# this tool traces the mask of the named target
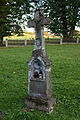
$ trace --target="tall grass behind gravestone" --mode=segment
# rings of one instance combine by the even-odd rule
[[[0,111],[5,112],[5,116],[4,120],[80,120],[80,45],[61,45],[63,46],[58,45],[55,45],[51,46],[47,46],[46,49],[47,52],[49,57],[52,61],[52,92],[53,94],[56,98],[57,103],[54,107],[54,110],[50,115],[46,113],[37,111],[32,109],[31,112],[24,112],[24,106],[25,106],[24,102],[25,98],[28,94],[27,88],[27,84],[28,74],[27,75],[28,70],[27,61],[31,58],[31,54],[33,49],[31,46],[23,48],[0,48]]]

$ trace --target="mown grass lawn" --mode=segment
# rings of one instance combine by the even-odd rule
[[[80,120],[80,45],[54,45],[52,46],[47,46],[46,49],[47,52],[49,57],[52,61],[53,62],[52,69],[52,83],[53,95],[56,97],[57,103],[54,107],[54,110],[50,115],[46,113],[37,111],[38,110],[33,110],[30,112],[24,112],[24,108],[25,106],[24,101],[27,95],[27,79],[28,75],[27,74],[28,70],[27,61],[30,59],[32,50],[33,50],[33,47],[15,48],[0,48],[0,110],[1,112],[5,112],[5,116],[4,120]]]

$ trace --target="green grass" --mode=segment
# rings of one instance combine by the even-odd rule
[[[27,95],[27,74],[28,70],[27,61],[30,59],[32,50],[33,50],[33,47],[29,46],[30,47],[18,48],[0,48],[0,111],[5,112],[5,116],[4,120],[80,120],[80,45],[76,45],[59,45],[47,46],[46,49],[47,52],[49,57],[52,61],[53,62],[52,69],[52,84],[53,94],[56,98],[57,103],[54,107],[54,110],[50,115],[46,113],[37,111],[38,110],[33,110],[30,112],[25,113],[23,110],[25,106],[24,101]]]

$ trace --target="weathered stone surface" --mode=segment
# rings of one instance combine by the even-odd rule
[[[34,108],[42,111],[47,112],[49,113],[53,111],[53,105],[56,104],[56,100],[52,97],[48,99],[41,99],[37,98],[33,97],[35,98],[29,97],[27,97],[25,101],[25,103],[27,106],[28,107],[32,109],[34,109]]]
[[[52,63],[48,58],[46,54],[43,50],[34,50],[32,54],[32,59],[30,60],[29,65],[31,77],[29,77],[29,84],[28,89],[29,87],[29,96],[26,100],[26,103],[27,107],[32,108],[36,108],[36,109],[48,112],[51,112],[53,110],[53,106],[56,102],[54,98],[53,99],[52,94],[51,79],[51,65]],[[34,78],[33,73],[34,75],[34,68],[33,64],[36,59],[40,59],[43,67],[42,66],[42,71],[44,75],[44,77],[40,78]]]
[[[42,57],[42,58],[45,63],[45,65],[50,65],[48,66],[52,65],[52,64],[51,60],[49,60],[47,55],[45,51],[44,53],[44,50],[38,49],[39,50],[34,50],[32,53],[32,57],[36,58],[41,57]]]
[[[52,96],[51,78],[51,67],[52,63],[51,60],[49,60],[45,51],[44,41],[43,34],[43,29],[42,25],[44,21],[47,22],[43,24],[48,24],[48,20],[44,20],[44,19],[43,15],[41,15],[40,11],[36,11],[34,20],[30,21],[29,25],[35,27],[36,35],[35,46],[35,50],[33,50],[31,59],[28,64],[29,68],[28,75],[28,96],[25,101],[26,104],[28,108],[36,108],[36,109],[48,112],[51,112],[53,109],[53,105],[56,103],[54,98]]]

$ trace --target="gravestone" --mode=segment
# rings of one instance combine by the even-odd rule
[[[49,60],[45,51],[45,47],[44,36],[43,26],[49,24],[50,20],[47,18],[45,18],[40,10],[36,10],[34,15],[34,19],[29,21],[28,23],[29,27],[34,27],[35,29],[36,36],[35,43],[35,49],[33,50],[31,59],[28,64],[29,68],[28,77],[28,96],[25,102],[27,106],[27,107],[32,108],[36,108],[36,109],[48,112],[51,112],[53,109],[53,105],[55,104],[55,100],[52,96],[51,79],[51,66],[52,62]]]

